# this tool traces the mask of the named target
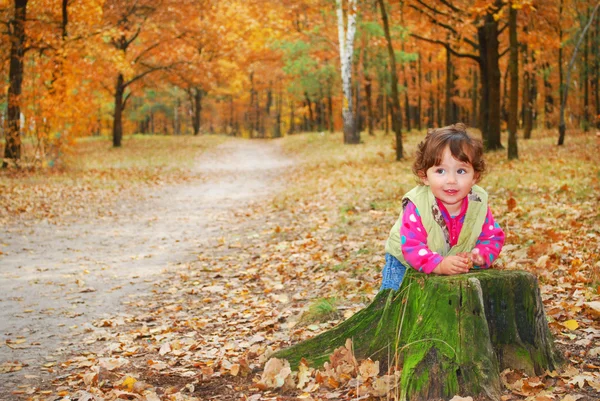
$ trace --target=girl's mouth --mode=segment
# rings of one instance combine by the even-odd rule
[[[443,191],[449,195],[454,195],[458,193],[458,190],[445,190]]]

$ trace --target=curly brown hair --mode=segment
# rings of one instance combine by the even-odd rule
[[[443,152],[448,146],[453,158],[472,165],[475,172],[475,177],[479,180],[485,172],[486,168],[486,164],[483,158],[483,145],[481,140],[474,138],[467,133],[467,126],[461,122],[456,124],[434,129],[429,129],[425,139],[418,145],[416,157],[412,167],[413,173],[420,179],[426,176],[426,172],[430,167],[438,165],[441,161]]]

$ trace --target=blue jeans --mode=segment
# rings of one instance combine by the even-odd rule
[[[382,283],[380,289],[381,290],[389,289],[398,290],[402,282],[404,276],[406,272],[406,267],[396,258],[387,252],[385,255],[385,260],[386,262],[382,274]]]

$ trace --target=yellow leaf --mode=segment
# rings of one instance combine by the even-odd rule
[[[134,389],[133,388],[134,384],[138,381],[134,378],[129,376],[123,380],[121,387],[125,389],[130,392]]]
[[[568,328],[570,330],[576,330],[579,326],[578,322],[575,320],[571,319],[571,320],[566,321],[563,323],[562,323],[564,327]]]

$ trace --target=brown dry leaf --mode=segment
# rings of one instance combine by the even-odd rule
[[[595,389],[595,391],[600,393],[600,378],[594,378],[590,380],[587,380],[587,382],[591,387]]]
[[[88,386],[92,386],[97,385],[98,381],[99,369],[98,367],[93,367],[92,370],[84,374],[83,375],[83,379],[84,383]]]
[[[153,391],[148,391],[143,394],[145,398],[145,401],[161,401],[160,397]]]
[[[285,383],[287,378],[291,373],[291,369],[288,361],[276,358],[270,358],[267,362],[260,380],[257,384],[259,385],[259,388],[281,388]]]
[[[473,401],[473,398],[469,396],[467,397],[463,397],[456,395],[449,401]]]
[[[593,301],[591,302],[584,302],[584,304],[590,312],[590,313],[595,315],[596,316],[600,316],[600,301]]]
[[[507,199],[507,208],[509,212],[515,209],[517,205],[517,203],[515,199],[511,196],[511,197]]]
[[[306,360],[303,357],[298,368],[298,382],[297,389],[303,390],[305,387],[311,380],[314,369],[310,368]]]
[[[355,375],[357,372],[358,364],[353,354],[352,345],[352,340],[347,338],[345,346],[337,348],[330,357],[331,364],[330,365],[331,369],[337,374],[338,378],[341,378],[338,376],[349,375]]]
[[[130,363],[131,362],[127,359],[123,358],[100,358],[98,361],[98,365],[102,368],[107,369],[105,370],[111,371],[122,367]]]
[[[584,397],[585,396],[581,395],[577,394],[578,395],[567,394],[566,396],[561,399],[561,401],[576,401]]]
[[[385,375],[375,379],[372,385],[372,395],[378,397],[383,397],[388,395],[392,391],[396,388],[399,382],[399,376],[395,375]]]
[[[20,362],[5,362],[0,365],[0,374],[5,373],[15,372],[21,370],[23,366]]]
[[[359,367],[359,371],[360,375],[365,381],[370,378],[375,377],[379,374],[379,361],[373,362],[370,358],[362,361]]]
[[[159,354],[161,356],[171,352],[172,351],[171,344],[169,343],[165,343],[160,347]]]
[[[239,374],[240,370],[240,364],[232,364],[229,370],[231,375],[233,376],[237,376]]]
[[[579,388],[583,388],[587,382],[594,380],[594,377],[588,374],[583,374],[579,375],[576,375],[567,383],[578,386]]]

